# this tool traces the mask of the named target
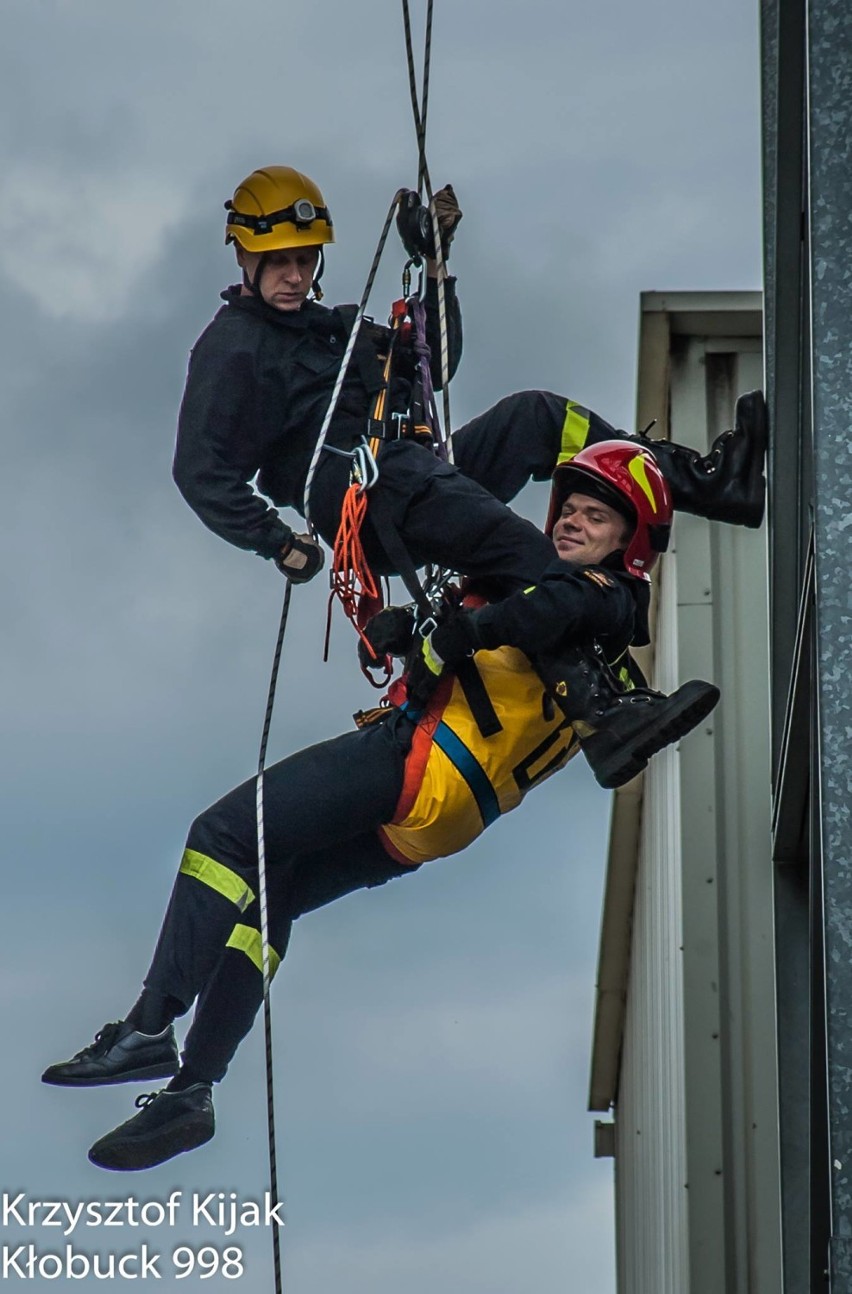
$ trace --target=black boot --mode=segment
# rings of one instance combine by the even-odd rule
[[[755,528],[760,527],[764,511],[766,484],[763,472],[768,440],[767,412],[762,391],[756,390],[739,397],[736,404],[734,429],[718,436],[706,456],[669,441],[657,441],[639,437],[644,446],[652,452],[670,487],[675,509],[713,520]]]
[[[117,1171],[133,1171],[152,1167],[208,1142],[215,1133],[215,1120],[210,1083],[197,1083],[185,1090],[172,1092],[167,1090],[139,1097],[136,1102],[140,1112],[98,1140],[90,1149],[88,1159],[97,1166]]]
[[[559,664],[560,680],[550,683],[551,691],[560,707],[571,721],[583,752],[598,783],[606,789],[616,789],[643,771],[652,755],[687,734],[713,710],[721,695],[714,685],[698,680],[687,682],[669,696],[644,687],[623,691],[602,659],[590,650],[568,654]]]
[[[129,1021],[106,1024],[95,1036],[94,1042],[77,1053],[72,1059],[49,1066],[42,1075],[42,1081],[47,1084],[66,1086],[92,1086],[168,1077],[178,1072],[179,1056],[173,1028],[171,1024],[159,1034],[149,1035],[137,1031]]]

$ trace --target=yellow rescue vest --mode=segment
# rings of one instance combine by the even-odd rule
[[[522,651],[506,646],[476,653],[476,663],[503,730],[488,738],[482,738],[457,679],[443,681],[416,729],[407,762],[402,793],[393,820],[378,830],[385,848],[399,863],[417,864],[461,851],[489,825],[519,804],[527,791],[564,766],[580,747],[568,719],[548,701],[542,681]]]

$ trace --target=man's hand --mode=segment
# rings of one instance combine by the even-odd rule
[[[475,619],[469,612],[457,611],[449,616],[433,630],[428,639],[431,655],[445,665],[454,669],[464,657],[471,656],[481,645]]]
[[[369,620],[363,630],[364,636],[376,655],[371,657],[369,649],[363,639],[359,638],[358,647],[359,662],[364,669],[384,667],[386,658],[390,656],[405,656],[411,649],[414,630],[414,614],[412,608],[391,606],[383,609]]]
[[[310,534],[292,534],[275,559],[275,565],[292,583],[299,584],[308,583],[324,566],[324,552]]]
[[[444,259],[448,257],[450,245],[464,213],[460,209],[452,184],[448,184],[433,194],[436,215],[440,231],[441,243],[441,248]]]
[[[446,669],[453,669],[465,658],[472,655],[479,644],[475,620],[469,613],[462,612],[451,615],[425,638],[420,640],[420,647],[412,659],[407,676],[407,695],[414,709],[422,709],[429,701]]]

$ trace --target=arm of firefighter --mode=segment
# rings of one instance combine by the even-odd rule
[[[430,368],[435,389],[440,389],[442,385],[439,314],[437,280],[428,277],[424,299],[426,310],[426,338],[431,350]],[[450,379],[454,376],[462,355],[463,334],[461,312],[456,293],[456,278],[450,277],[445,280],[445,300],[447,317],[448,363],[448,371]]]
[[[202,337],[191,356],[187,382],[180,411],[173,469],[174,482],[189,505],[207,527],[232,545],[275,559],[292,538],[292,531],[249,484],[259,468],[259,448],[252,441],[245,412],[250,406],[253,379],[251,354],[226,351],[212,341]]]
[[[635,615],[635,602],[626,584],[601,567],[582,566],[556,559],[547,569],[537,585],[470,613],[480,648],[492,649],[504,645],[516,647],[528,655],[562,645],[586,642],[593,638],[624,633],[630,638]]]

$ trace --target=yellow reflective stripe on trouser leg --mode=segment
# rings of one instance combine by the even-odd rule
[[[260,932],[256,929],[245,925],[237,924],[226,943],[226,947],[235,948],[245,953],[261,974],[262,972],[262,949]],[[274,976],[280,963],[281,957],[270,944],[269,949],[269,956],[270,974]]]
[[[196,879],[221,894],[233,903],[241,913],[254,901],[255,896],[252,890],[240,875],[212,858],[191,849],[185,849],[179,871]]]
[[[560,451],[557,460],[557,466],[563,463],[571,461],[576,454],[585,447],[589,432],[590,424],[590,411],[572,401],[568,401],[566,405],[566,413],[561,435]]]

